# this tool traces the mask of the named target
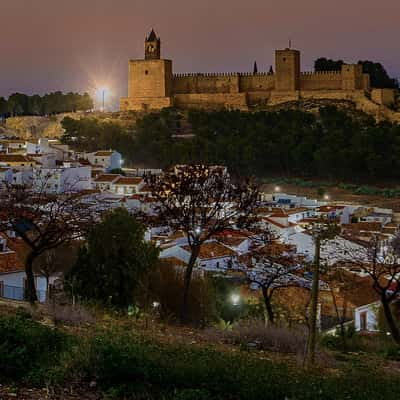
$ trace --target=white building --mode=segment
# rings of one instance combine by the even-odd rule
[[[200,252],[195,265],[200,269],[207,271],[221,272],[229,270],[236,267],[238,264],[238,258],[236,253],[228,247],[216,241],[207,241],[201,247]],[[191,252],[189,245],[178,245],[174,244],[163,249],[160,254],[160,258],[167,258],[174,257],[188,264],[190,258]]]
[[[16,300],[24,300],[25,296],[26,282],[26,276],[24,266],[15,250],[13,250],[9,247],[6,239],[2,236],[0,236],[0,297]],[[47,297],[47,282],[45,277],[37,274],[35,274],[35,283],[39,302],[44,302]],[[53,284],[57,277],[55,276],[49,278],[49,284]],[[19,239],[14,239],[16,247],[20,247]]]
[[[116,194],[127,195],[131,195],[140,192],[140,190],[145,184],[141,177],[130,177],[120,176],[111,182],[110,187],[110,191]]]
[[[64,167],[49,169],[35,169],[33,173],[33,187],[37,190],[41,190],[44,188],[46,192],[56,193],[75,192],[91,189],[91,168],[89,167],[79,166],[81,167]]]
[[[107,151],[101,150],[102,151],[97,151],[93,153],[88,153],[85,155],[87,159],[92,165],[96,166],[100,166],[104,168],[108,172],[112,170],[121,168],[122,164],[122,157],[120,153],[111,150]]]
[[[378,332],[378,317],[380,306],[380,302],[376,300],[376,302],[360,306],[355,308],[354,315],[354,322],[356,331],[373,332]]]

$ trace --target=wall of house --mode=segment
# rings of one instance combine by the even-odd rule
[[[373,332],[378,330],[378,321],[379,303],[374,303],[368,305],[362,306],[355,309],[354,314],[354,320],[356,332],[361,330],[361,314],[366,312],[366,330]]]
[[[234,258],[230,257],[218,257],[220,258],[204,259],[200,259],[196,262],[201,269],[209,271],[218,271],[222,270],[223,271],[229,268],[230,265],[233,265],[234,261]]]
[[[6,273],[0,274],[0,281],[3,285],[3,297],[12,299],[17,300],[23,300],[24,296],[24,282],[26,275],[24,271],[17,272],[11,273]],[[36,289],[38,292],[38,297],[40,302],[45,302],[47,293],[46,279],[41,276],[36,276],[35,279]],[[50,278],[50,284],[52,284],[56,278]]]

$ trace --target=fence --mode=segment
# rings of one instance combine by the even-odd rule
[[[0,288],[0,297],[13,300],[17,300],[21,301],[25,300],[24,289],[23,287],[19,287],[6,285],[1,285]],[[44,302],[46,299],[46,291],[40,290],[36,291],[39,302]]]

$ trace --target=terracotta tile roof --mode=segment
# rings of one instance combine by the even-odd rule
[[[272,214],[269,215],[269,217],[278,217],[276,218],[287,217],[288,215],[288,214],[285,209],[280,208],[276,208],[272,210]]]
[[[5,273],[24,270],[24,261],[29,251],[28,247],[25,244],[21,239],[16,238],[14,239],[7,239],[7,246],[10,250],[10,252],[0,253],[0,273]]]
[[[219,240],[224,244],[228,246],[234,247],[238,246],[246,240],[247,240],[247,237],[231,237],[223,236],[225,237],[220,237]]]
[[[0,253],[0,273],[8,273],[12,272],[23,271],[24,270],[24,266],[22,262],[18,256],[14,251],[12,251],[8,252]]]
[[[24,163],[22,162],[27,162],[31,163],[32,162],[36,162],[36,161],[31,159],[31,158],[21,154],[0,154],[0,162],[19,162]]]
[[[212,241],[214,242],[205,242],[201,247],[199,255],[199,259],[206,259],[226,257],[231,257],[237,255],[234,251],[227,247],[222,244]],[[182,246],[184,249],[190,252],[190,248],[187,244],[187,246]]]
[[[114,184],[121,185],[137,185],[144,181],[143,180],[141,177],[128,177],[120,176],[114,183]]]
[[[311,211],[308,208],[304,207],[297,207],[299,208],[294,208],[285,210],[288,215],[304,212],[306,212]]]
[[[317,211],[320,212],[330,212],[338,210],[342,210],[346,207],[345,206],[333,205],[325,205],[317,208]]]
[[[293,227],[297,225],[289,221],[288,225],[285,225],[270,218],[270,217],[267,217],[263,218],[263,220],[271,224],[283,229],[284,228]]]
[[[83,158],[79,158],[78,161],[81,165],[84,165],[91,166],[91,164],[88,160]]]
[[[341,271],[345,280],[344,284],[349,289],[339,289],[339,296],[346,299],[353,307],[359,307],[363,305],[371,304],[378,300],[379,300],[379,296],[373,288],[372,281],[370,277],[362,277],[356,274],[349,272],[345,271]],[[323,275],[322,279],[325,279]]]
[[[112,182],[117,179],[117,178],[121,176],[117,174],[101,174],[93,181],[96,182]]]
[[[284,255],[286,253],[291,253],[295,252],[296,248],[296,246],[294,245],[286,244],[275,242],[268,244],[258,249],[257,248],[257,253],[265,254],[266,255],[275,257]]]
[[[343,229],[357,231],[367,231],[374,232],[381,231],[382,227],[382,223],[378,222],[359,222],[357,223],[343,224],[342,227]]]
[[[109,156],[114,152],[112,151],[98,151],[94,153],[94,156]]]

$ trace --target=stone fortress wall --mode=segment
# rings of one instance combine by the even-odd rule
[[[394,92],[388,89],[370,89],[369,75],[363,73],[361,64],[343,64],[341,71],[313,72],[300,72],[300,52],[292,49],[277,50],[275,54],[275,72],[233,73],[200,73],[172,74],[172,60],[161,59],[160,39],[152,31],[145,41],[145,60],[130,60],[129,65],[129,71],[128,98],[121,98],[120,107],[121,111],[147,111],[173,106],[184,108],[202,108],[211,109],[222,108],[248,110],[255,106],[267,106],[305,98],[349,100],[357,101],[368,94],[372,102],[381,105],[387,105],[394,100]]]

